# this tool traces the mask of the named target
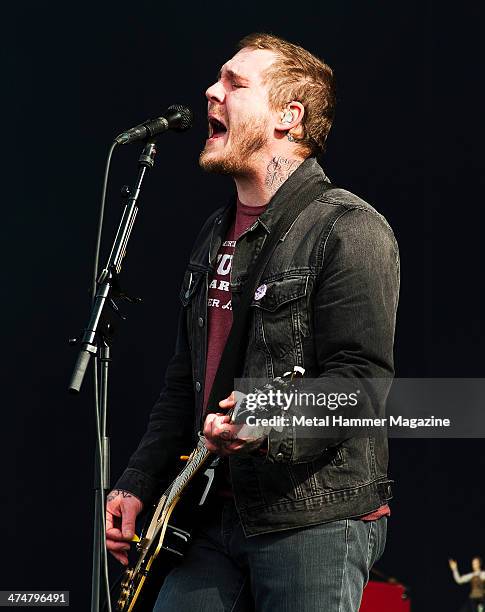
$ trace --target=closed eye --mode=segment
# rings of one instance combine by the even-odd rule
[[[231,85],[235,88],[244,88],[245,86],[236,81],[231,81]]]

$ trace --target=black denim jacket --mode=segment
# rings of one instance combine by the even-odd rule
[[[264,296],[250,304],[253,311],[245,358],[244,376],[257,378],[278,376],[298,365],[305,367],[305,377],[321,378],[323,386],[330,377],[373,379],[393,379],[393,343],[399,287],[399,258],[396,240],[385,218],[367,203],[345,189],[333,189],[318,197],[303,211],[280,242],[260,281],[268,287]],[[390,482],[387,476],[388,450],[385,436],[346,439],[298,438],[290,426],[269,435],[267,456],[231,456],[229,462],[236,504],[246,536],[363,515],[377,509],[391,498]],[[152,411],[146,432],[116,487],[133,493],[147,503],[161,491],[176,457],[191,448],[201,427],[207,340],[207,297],[209,278],[214,270],[217,253],[231,223],[235,202],[216,210],[206,221],[194,245],[180,291],[181,308],[175,353],[167,367],[165,385]],[[237,316],[238,301],[250,266],[259,253],[265,239],[303,182],[328,180],[315,158],[308,158],[279,189],[264,212],[238,240],[233,258],[230,283],[233,313]]]

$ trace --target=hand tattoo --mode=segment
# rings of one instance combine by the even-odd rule
[[[295,159],[287,159],[280,156],[275,156],[267,167],[267,172],[265,182],[266,186],[270,188],[271,193],[275,193],[278,189],[289,177],[296,170],[303,160]]]
[[[116,497],[121,496],[124,498],[130,498],[134,496],[130,493],[126,491],[122,490],[114,490],[109,493],[109,494],[106,500],[108,502],[113,501]]]
[[[232,433],[228,430],[224,430],[220,433],[219,437],[219,441],[215,444],[220,447],[225,447],[229,445],[235,441],[239,439],[236,433]]]

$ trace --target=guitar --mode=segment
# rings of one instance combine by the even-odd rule
[[[184,467],[162,495],[146,522],[136,546],[138,557],[134,566],[126,569],[121,579],[120,592],[115,608],[119,612],[151,612],[165,577],[177,562],[182,560],[191,542],[194,511],[204,505],[213,482],[216,468],[221,458],[208,451],[204,443],[204,438],[200,433],[197,445],[188,458]],[[289,386],[296,375],[303,375],[304,369],[296,365],[292,372],[288,372],[264,386],[265,390]],[[232,422],[241,421],[249,410],[245,407],[243,395],[230,412]]]
[[[205,502],[214,478],[214,470],[220,458],[207,451],[203,438],[200,434],[198,444],[187,460],[185,466],[160,498],[146,522],[136,548],[139,554],[134,567],[126,569],[122,578],[119,597],[115,609],[121,612],[147,612],[152,610],[164,578],[177,561],[182,559],[191,541],[191,516],[195,508],[203,506]],[[182,496],[185,503],[180,503]]]

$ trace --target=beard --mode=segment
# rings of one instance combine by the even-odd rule
[[[265,130],[265,126],[262,120],[255,122],[254,120],[241,123],[237,128],[236,135],[233,140],[228,151],[211,152],[206,145],[199,157],[199,165],[205,171],[234,176],[241,176],[246,175],[252,171],[252,157],[267,144],[268,140]]]

